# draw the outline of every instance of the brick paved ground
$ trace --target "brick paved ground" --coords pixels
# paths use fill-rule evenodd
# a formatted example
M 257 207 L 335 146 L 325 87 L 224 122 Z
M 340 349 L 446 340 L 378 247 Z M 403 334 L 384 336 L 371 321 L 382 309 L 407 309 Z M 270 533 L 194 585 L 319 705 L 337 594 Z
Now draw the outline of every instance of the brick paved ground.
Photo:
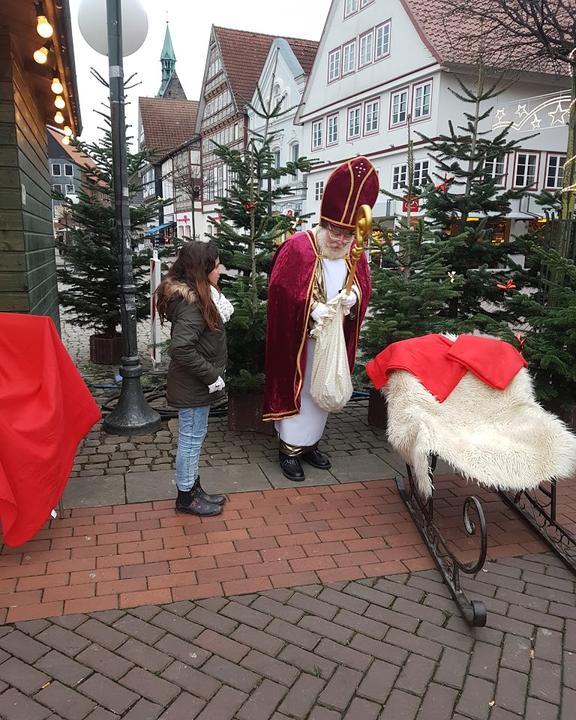
M 267 590 L 272 588 L 350 580 L 431 568 L 433 564 L 390 479 L 381 481 L 232 494 L 222 516 L 204 519 L 175 514 L 173 500 L 72 510 L 70 516 L 54 520 L 30 542 L 18 548 L 3 548 L 0 557 L 0 623 L 80 612 L 86 612 Z M 482 492 L 489 527 L 490 559 L 543 551 L 543 546 L 510 512 L 495 494 Z M 462 498 L 469 490 L 463 482 L 449 477 L 439 480 L 436 501 L 438 524 L 466 560 L 476 556 L 477 539 L 466 537 L 462 525 Z
M 487 628 L 471 630 L 462 621 L 435 570 L 382 578 L 280 589 L 253 594 L 99 612 L 17 623 L 0 628 L 0 716 L 8 720 L 195 720 L 485 720 L 573 720 L 576 700 L 576 613 L 573 576 L 550 554 L 491 562 L 473 584 L 475 593 L 484 597 L 490 611 Z

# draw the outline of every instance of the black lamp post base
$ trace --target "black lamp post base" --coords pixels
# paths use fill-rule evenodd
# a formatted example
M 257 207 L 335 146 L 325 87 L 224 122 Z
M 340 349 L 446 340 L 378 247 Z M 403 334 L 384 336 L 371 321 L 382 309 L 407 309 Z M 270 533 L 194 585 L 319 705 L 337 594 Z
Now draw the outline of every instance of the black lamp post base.
M 120 396 L 117 404 L 110 414 L 103 421 L 102 428 L 107 434 L 124 435 L 145 434 L 154 432 L 161 427 L 161 417 L 147 402 L 144 397 L 139 380 L 134 378 L 124 378 Z

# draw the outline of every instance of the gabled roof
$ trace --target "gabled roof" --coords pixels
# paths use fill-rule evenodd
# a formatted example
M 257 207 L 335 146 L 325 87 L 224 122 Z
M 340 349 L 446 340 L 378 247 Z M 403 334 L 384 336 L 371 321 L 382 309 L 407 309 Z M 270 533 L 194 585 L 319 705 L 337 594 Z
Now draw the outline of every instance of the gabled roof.
M 82 168 L 91 168 L 96 166 L 95 161 L 90 157 L 84 154 L 71 144 L 66 145 L 62 143 L 63 133 L 51 127 L 47 127 L 49 143 L 49 153 L 48 157 L 62 158 L 67 156 L 72 163 Z M 57 143 L 58 154 L 51 155 L 50 150 L 55 147 L 53 143 Z
M 413 23 L 421 39 L 439 63 L 471 64 L 476 65 L 478 60 L 478 41 L 482 35 L 477 18 L 453 13 L 443 0 L 399 0 Z M 491 52 L 486 58 L 486 64 L 503 69 L 516 69 L 555 74 L 559 71 L 552 62 L 540 61 L 525 68 L 524 53 L 510 51 L 510 42 L 501 34 L 498 39 L 493 34 L 487 48 Z
M 223 65 L 226 72 L 230 87 L 238 108 L 251 100 L 254 91 L 269 50 L 275 36 L 214 26 L 213 29 L 221 54 Z
M 221 53 L 223 65 L 225 69 L 230 87 L 238 109 L 242 108 L 246 103 L 251 101 L 258 81 L 272 43 L 278 36 L 213 26 L 214 33 Z M 310 71 L 315 56 L 318 42 L 296 38 L 286 38 L 306 74 Z
M 319 44 L 319 42 L 310 40 L 300 39 L 288 38 L 286 39 L 303 69 L 305 75 L 309 75 L 312 68 Z
M 141 146 L 157 151 L 157 158 L 161 157 L 193 137 L 195 133 L 195 127 L 198 108 L 198 102 L 190 100 L 174 100 L 166 98 L 159 98 L 139 97 L 139 115 L 141 120 L 144 136 Z

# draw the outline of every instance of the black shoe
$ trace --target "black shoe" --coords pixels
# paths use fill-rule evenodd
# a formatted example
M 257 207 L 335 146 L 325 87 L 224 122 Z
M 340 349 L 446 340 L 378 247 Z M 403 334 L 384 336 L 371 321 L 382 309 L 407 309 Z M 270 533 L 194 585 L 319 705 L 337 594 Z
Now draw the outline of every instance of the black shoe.
M 176 511 L 182 513 L 206 517 L 218 515 L 222 512 L 222 506 L 208 503 L 193 495 L 192 491 L 182 491 L 178 490 L 178 496 L 176 502 Z
M 331 467 L 331 463 L 327 455 L 323 454 L 316 447 L 301 456 L 303 460 L 314 467 L 324 470 L 329 470 Z
M 192 491 L 195 497 L 202 501 L 212 504 L 217 505 L 223 505 L 227 500 L 226 496 L 219 494 L 209 494 L 205 492 L 201 485 L 199 477 L 198 477 Z
M 296 482 L 300 482 L 305 480 L 305 475 L 298 457 L 292 457 L 280 452 L 279 454 L 280 468 L 287 479 Z

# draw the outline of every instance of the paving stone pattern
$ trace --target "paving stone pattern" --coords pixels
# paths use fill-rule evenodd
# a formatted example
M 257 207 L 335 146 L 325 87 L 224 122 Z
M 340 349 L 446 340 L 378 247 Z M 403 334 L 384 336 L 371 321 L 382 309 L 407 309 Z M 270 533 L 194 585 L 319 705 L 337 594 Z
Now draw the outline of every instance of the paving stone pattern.
M 108 435 L 101 430 L 101 423 L 97 424 L 80 445 L 71 474 L 71 478 L 78 477 L 120 476 L 130 471 L 174 469 L 177 439 L 177 420 L 165 420 L 159 430 L 152 434 L 127 436 Z M 236 432 L 227 430 L 227 417 L 210 417 L 207 438 L 202 449 L 200 467 L 221 467 L 233 465 L 243 465 L 267 461 L 276 463 L 278 458 L 278 445 L 276 437 L 269 432 Z M 388 449 L 384 430 L 369 426 L 367 420 L 367 399 L 352 402 L 345 410 L 330 416 L 322 442 L 322 448 L 334 458 L 345 456 L 372 454 Z
M 572 720 L 576 701 L 576 604 L 574 577 L 549 553 L 492 561 L 469 586 L 489 607 L 488 627 L 474 630 L 465 625 L 435 570 L 323 585 L 315 584 L 223 598 L 215 598 L 26 621 L 0 627 L 0 718 L 11 720 L 333 720 Z
M 231 494 L 221 516 L 204 518 L 175 514 L 173 500 L 90 508 L 77 508 L 52 521 L 29 542 L 17 548 L 3 547 L 0 553 L 0 624 L 59 615 L 118 609 L 223 595 L 227 596 L 309 584 L 348 581 L 432 568 L 433 562 L 390 479 L 363 483 L 348 483 Z M 496 494 L 482 491 L 489 530 L 489 559 L 543 551 L 543 545 L 506 508 Z M 476 557 L 478 540 L 467 536 L 462 525 L 462 501 L 469 490 L 464 482 L 448 477 L 439 480 L 435 500 L 439 526 L 464 560 Z

